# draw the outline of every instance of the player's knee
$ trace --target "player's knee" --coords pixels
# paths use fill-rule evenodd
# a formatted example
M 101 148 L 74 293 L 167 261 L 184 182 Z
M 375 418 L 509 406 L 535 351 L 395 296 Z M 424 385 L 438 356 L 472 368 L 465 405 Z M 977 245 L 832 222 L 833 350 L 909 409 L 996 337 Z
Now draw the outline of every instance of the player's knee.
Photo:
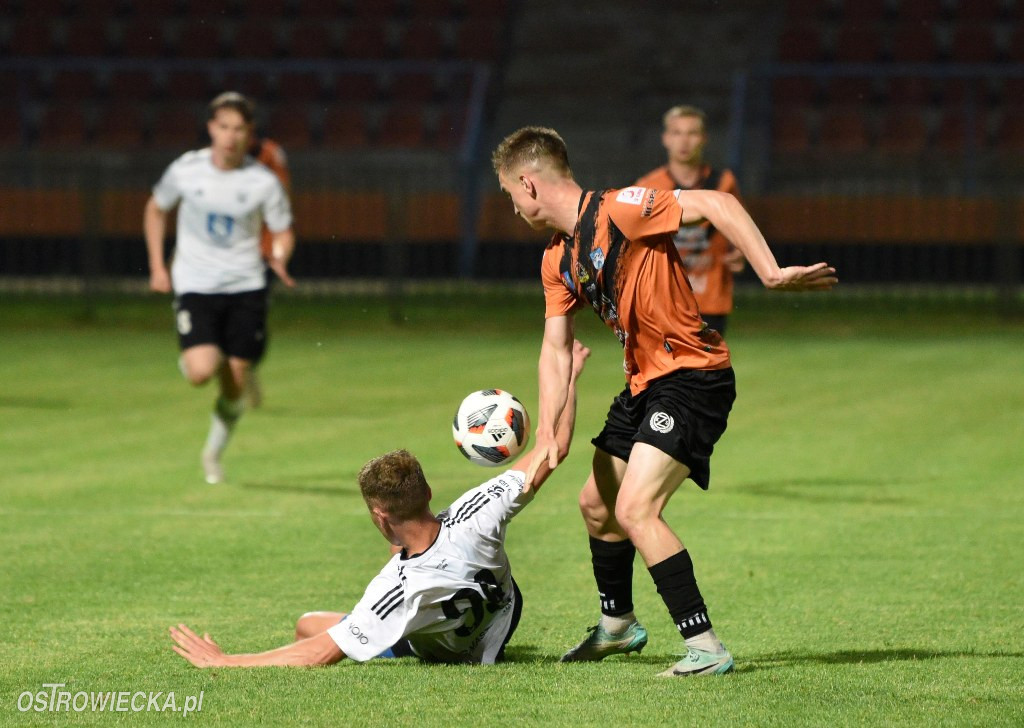
M 303 615 L 297 620 L 295 627 L 295 636 L 296 640 L 300 640 L 308 638 L 315 635 L 314 628 L 314 624 L 318 624 L 319 620 L 316 612 L 311 612 Z
M 631 539 L 633 533 L 653 517 L 658 517 L 648 503 L 628 498 L 621 497 L 616 504 L 614 514 L 617 521 L 625 532 Z
M 197 387 L 206 383 L 213 377 L 215 373 L 214 369 L 200 365 L 194 365 L 190 366 L 186 366 L 184 370 L 184 375 L 187 381 L 192 385 Z
M 578 504 L 582 515 L 588 526 L 592 525 L 599 526 L 603 525 L 608 521 L 610 514 L 608 508 L 597 493 L 593 490 L 585 487 L 580 494 Z

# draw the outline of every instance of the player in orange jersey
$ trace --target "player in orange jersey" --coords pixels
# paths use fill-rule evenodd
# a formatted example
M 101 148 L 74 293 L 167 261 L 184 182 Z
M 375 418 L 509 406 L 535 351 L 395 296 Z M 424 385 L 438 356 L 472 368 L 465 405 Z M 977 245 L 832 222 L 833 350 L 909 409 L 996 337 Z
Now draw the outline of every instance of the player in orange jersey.
M 270 138 L 254 135 L 253 141 L 249 149 L 249 155 L 271 170 L 280 182 L 287 195 L 291 197 L 291 176 L 286 155 L 280 144 Z M 246 387 L 246 395 L 250 405 L 254 408 L 260 407 L 263 399 L 261 383 L 257 367 L 253 367 L 250 371 Z M 260 249 L 263 259 L 268 262 L 274 257 L 273 244 L 273 235 L 264 223 L 261 233 Z M 268 269 L 268 291 L 273 279 L 273 269 Z
M 639 551 L 686 645 L 688 654 L 662 675 L 719 674 L 733 669 L 733 658 L 713 631 L 688 552 L 661 515 L 670 497 L 688 476 L 706 490 L 710 481 L 709 457 L 724 429 L 736 392 L 729 350 L 719 334 L 704 324 L 672 237 L 680 226 L 706 219 L 738 247 L 766 287 L 778 290 L 826 290 L 837 282 L 834 269 L 824 263 L 780 268 L 757 227 L 733 195 L 713 190 L 659 190 L 637 187 L 604 191 L 584 191 L 573 178 L 564 141 L 553 129 L 526 126 L 505 138 L 491 156 L 501 189 L 511 198 L 516 213 L 535 229 L 551 228 L 556 231 L 544 254 L 540 271 L 545 293 L 545 326 L 539 362 L 539 405 L 534 449 L 546 453 L 551 468 L 560 462 L 552 431 L 569 397 L 575 311 L 590 305 L 622 342 L 627 386 L 612 402 L 603 431 L 595 438 L 592 471 L 580 495 L 580 506 L 588 532 L 602 615 L 588 637 L 562 657 L 563 661 L 591 661 L 644 648 L 648 636 L 632 611 L 632 569 L 635 552 Z
M 682 224 L 673 239 L 681 256 L 703 319 L 712 328 L 724 335 L 728 316 L 733 309 L 733 275 L 744 270 L 744 257 L 707 219 L 691 224 Z M 716 169 L 702 160 L 707 140 L 704 111 L 691 106 L 675 106 L 664 113 L 662 141 L 667 153 L 667 163 L 638 179 L 635 184 L 641 187 L 667 190 L 713 189 L 739 196 L 738 184 L 734 175 L 729 169 Z

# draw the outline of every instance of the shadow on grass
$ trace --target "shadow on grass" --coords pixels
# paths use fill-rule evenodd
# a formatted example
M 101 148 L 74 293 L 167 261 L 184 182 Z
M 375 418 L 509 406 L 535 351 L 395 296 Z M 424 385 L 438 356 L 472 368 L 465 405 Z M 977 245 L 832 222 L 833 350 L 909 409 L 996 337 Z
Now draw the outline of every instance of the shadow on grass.
M 781 652 L 760 656 L 738 657 L 736 672 L 742 673 L 804 664 L 839 665 L 874 664 L 892 662 L 909 662 L 942 659 L 1003 658 L 1017 658 L 1024 657 L 1023 653 L 1003 652 L 980 652 L 902 648 L 872 650 L 844 650 L 828 653 Z
M 359 495 L 357 489 L 334 486 L 315 485 L 311 483 L 293 482 L 284 483 L 280 482 L 256 482 L 251 481 L 239 483 L 242 488 L 256 490 L 263 490 L 279 492 L 287 492 L 308 495 L 322 495 L 340 497 Z
M 0 399 L 0 408 L 35 409 L 61 411 L 66 411 L 71 409 L 71 404 L 69 400 L 55 399 L 36 397 L 2 396 Z
M 747 482 L 730 487 L 731 492 L 760 496 L 809 502 L 830 503 L 870 503 L 886 505 L 901 505 L 911 503 L 911 499 L 888 496 L 880 496 L 871 490 L 875 488 L 905 485 L 911 482 L 890 478 L 867 479 L 861 478 L 798 478 L 775 481 Z

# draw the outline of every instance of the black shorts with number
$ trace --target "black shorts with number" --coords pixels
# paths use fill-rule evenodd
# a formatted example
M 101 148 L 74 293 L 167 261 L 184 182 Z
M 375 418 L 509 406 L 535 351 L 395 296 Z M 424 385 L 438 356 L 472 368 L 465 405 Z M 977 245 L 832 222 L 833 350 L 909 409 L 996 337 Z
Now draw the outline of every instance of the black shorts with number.
M 634 443 L 643 442 L 661 450 L 689 468 L 691 478 L 703 489 L 708 489 L 710 476 L 710 458 L 715 444 L 726 429 L 728 415 L 735 398 L 735 377 L 732 368 L 717 370 L 680 370 L 650 382 L 646 389 L 633 397 L 628 387 L 616 397 L 611 406 L 603 430 L 591 442 L 600 449 L 627 462 Z
M 182 350 L 202 344 L 215 344 L 228 356 L 244 359 L 256 363 L 262 358 L 266 348 L 267 288 L 235 293 L 185 293 L 176 297 L 174 307 L 180 346 Z

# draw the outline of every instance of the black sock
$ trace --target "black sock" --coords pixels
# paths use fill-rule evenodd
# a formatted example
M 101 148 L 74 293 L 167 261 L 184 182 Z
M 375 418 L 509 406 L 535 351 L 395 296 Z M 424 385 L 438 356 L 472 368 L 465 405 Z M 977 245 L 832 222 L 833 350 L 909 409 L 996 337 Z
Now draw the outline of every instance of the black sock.
M 686 549 L 650 567 L 649 571 L 655 583 L 657 589 L 668 609 L 671 617 L 684 639 L 704 632 L 712 627 L 705 604 L 696 582 L 692 562 Z
M 615 617 L 624 615 L 633 611 L 632 588 L 633 564 L 636 550 L 631 541 L 607 542 L 590 537 L 590 545 L 594 574 L 600 597 L 602 614 Z

